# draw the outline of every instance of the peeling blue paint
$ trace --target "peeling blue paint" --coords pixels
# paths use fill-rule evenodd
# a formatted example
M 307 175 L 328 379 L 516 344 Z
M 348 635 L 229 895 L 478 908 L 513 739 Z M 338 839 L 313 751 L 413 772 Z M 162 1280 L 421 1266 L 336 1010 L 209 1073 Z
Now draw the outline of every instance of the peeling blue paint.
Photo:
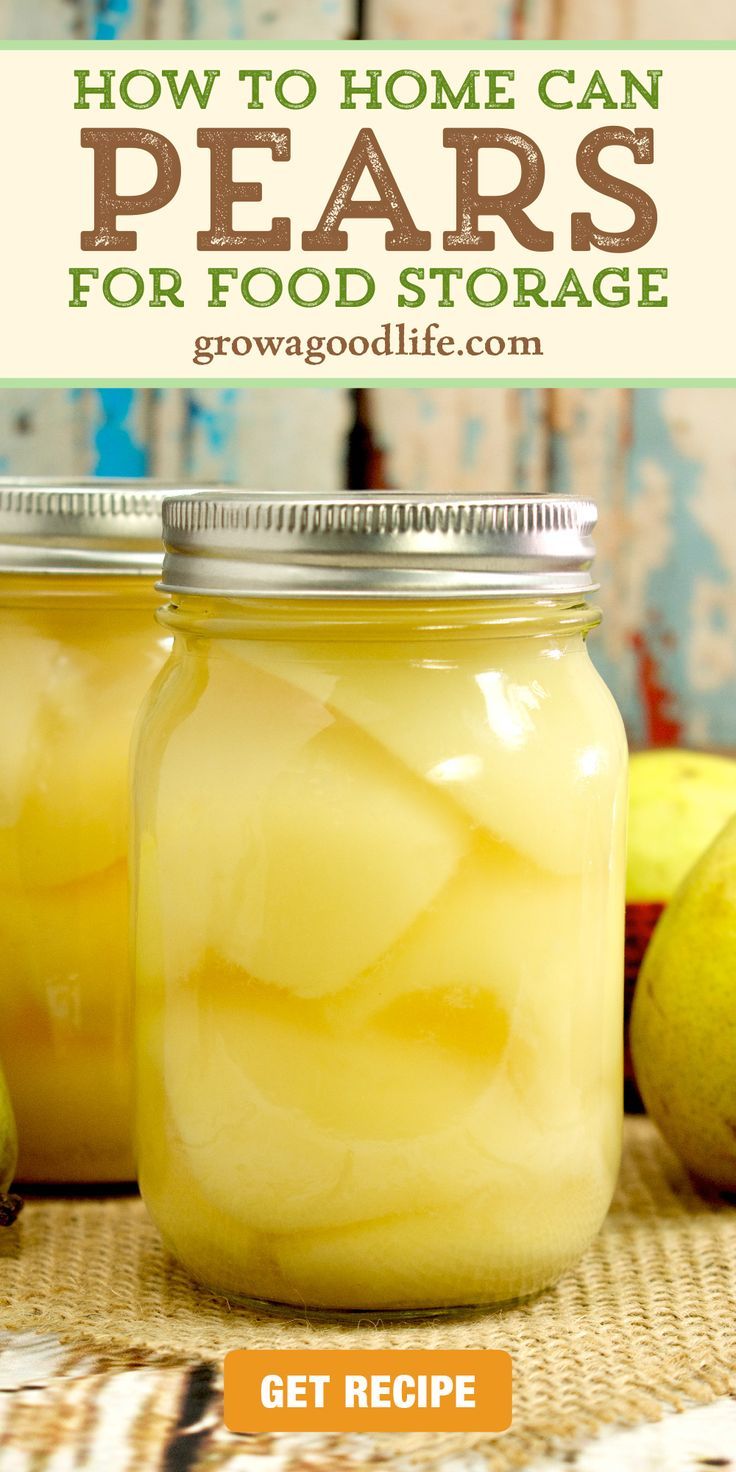
M 92 38 L 102 40 L 113 40 L 121 38 L 125 33 L 133 16 L 138 0 L 97 0 L 96 7 L 96 14 L 92 31 Z
M 247 390 L 227 389 L 212 393 L 202 400 L 195 394 L 188 395 L 187 408 L 189 451 L 187 470 L 190 475 L 197 475 L 198 467 L 195 462 L 199 455 L 195 451 L 197 434 L 203 437 L 205 457 L 214 463 L 210 478 L 231 482 L 238 480 L 237 424 Z
M 228 0 L 230 17 L 229 24 L 229 35 L 231 39 L 238 39 L 247 37 L 247 7 L 243 5 L 242 0 Z
M 734 744 L 733 712 L 736 707 L 736 681 L 728 688 L 693 692 L 689 664 L 689 644 L 692 637 L 692 599 L 696 579 L 702 575 L 715 582 L 728 582 L 727 572 L 720 559 L 717 545 L 701 528 L 693 509 L 701 487 L 702 466 L 679 449 L 663 411 L 664 390 L 646 390 L 634 394 L 633 442 L 629 465 L 629 493 L 635 498 L 641 491 L 645 464 L 654 462 L 668 477 L 672 501 L 670 519 L 673 542 L 665 565 L 651 574 L 648 591 L 653 635 L 668 689 L 679 693 L 685 727 L 695 711 L 705 726 L 705 736 L 711 744 Z
M 96 390 L 100 413 L 100 422 L 94 434 L 94 447 L 95 453 L 94 474 L 101 477 L 113 477 L 118 476 L 136 478 L 148 474 L 150 464 L 150 447 L 135 440 L 134 411 L 139 394 L 132 389 Z
M 203 429 L 209 450 L 214 454 L 223 454 L 232 438 L 235 420 L 236 390 L 225 390 L 217 394 L 214 406 L 195 401 L 191 402 L 191 411 L 193 419 L 199 421 Z
M 721 560 L 717 545 L 698 524 L 695 507 L 702 483 L 702 466 L 681 451 L 674 439 L 663 408 L 664 391 L 646 389 L 632 393 L 631 445 L 626 458 L 624 490 L 626 512 L 630 516 L 651 482 L 652 468 L 667 481 L 670 499 L 669 528 L 672 540 L 663 566 L 652 571 L 648 577 L 641 627 L 633 633 L 642 637 L 656 667 L 658 681 L 672 695 L 670 715 L 682 726 L 683 739 L 732 748 L 735 743 L 736 680 L 709 691 L 693 688 L 690 653 L 693 630 L 692 607 L 694 588 L 698 576 L 726 585 L 730 575 Z M 590 649 L 596 664 L 616 697 L 633 743 L 638 744 L 648 739 L 647 713 L 637 678 L 635 656 L 619 660 L 607 653 L 603 638 L 594 638 Z M 554 470 L 553 485 L 556 490 L 570 489 L 566 472 L 568 450 L 564 437 L 556 436 L 553 441 Z M 606 587 L 600 594 L 605 616 Z

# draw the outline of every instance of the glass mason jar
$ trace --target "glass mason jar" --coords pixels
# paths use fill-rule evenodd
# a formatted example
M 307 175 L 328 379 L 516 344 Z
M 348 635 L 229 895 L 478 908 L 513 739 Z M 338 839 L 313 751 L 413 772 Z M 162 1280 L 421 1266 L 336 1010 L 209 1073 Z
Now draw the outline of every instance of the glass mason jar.
M 167 1245 L 197 1278 L 228 1297 L 333 1310 L 419 1311 L 514 1300 L 553 1282 L 586 1248 L 605 1217 L 618 1171 L 622 1110 L 622 1013 L 626 743 L 617 707 L 588 657 L 585 638 L 600 616 L 588 604 L 594 507 L 566 498 L 251 497 L 166 502 L 163 624 L 174 636 L 173 653 L 143 707 L 135 760 L 136 933 L 139 1179 L 148 1208 Z
M 155 621 L 155 583 L 161 568 L 161 500 L 164 492 L 144 482 L 5 482 L 0 483 L 0 1053 L 15 1109 L 19 1138 L 19 1177 L 27 1181 L 102 1182 L 134 1177 L 127 859 L 129 745 L 137 708 L 166 657 L 170 640 Z

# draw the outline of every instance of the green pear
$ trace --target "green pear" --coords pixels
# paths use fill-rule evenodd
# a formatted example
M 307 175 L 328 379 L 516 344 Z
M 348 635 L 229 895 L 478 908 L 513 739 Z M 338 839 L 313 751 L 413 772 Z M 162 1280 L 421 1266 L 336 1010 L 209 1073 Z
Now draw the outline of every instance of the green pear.
M 725 756 L 671 748 L 633 754 L 630 763 L 627 898 L 628 903 L 667 903 L 685 875 L 736 811 L 736 760 Z
M 726 756 L 666 748 L 634 754 L 630 762 L 629 820 L 627 873 L 625 1003 L 626 1041 L 625 1067 L 627 1108 L 641 1108 L 634 1081 L 629 1045 L 628 1028 L 633 993 L 640 966 L 659 916 L 683 878 L 736 810 L 736 762 Z
M 635 994 L 631 1025 L 631 1046 L 637 1082 L 648 1111 L 681 1159 L 694 1173 L 723 1189 L 736 1191 L 736 817 L 730 821 L 684 879 L 659 922 L 641 968 Z
M 18 1197 L 7 1194 L 13 1179 L 17 1162 L 17 1139 L 15 1121 L 10 1098 L 4 1076 L 0 1068 L 0 1227 L 12 1224 L 20 1209 L 21 1203 Z

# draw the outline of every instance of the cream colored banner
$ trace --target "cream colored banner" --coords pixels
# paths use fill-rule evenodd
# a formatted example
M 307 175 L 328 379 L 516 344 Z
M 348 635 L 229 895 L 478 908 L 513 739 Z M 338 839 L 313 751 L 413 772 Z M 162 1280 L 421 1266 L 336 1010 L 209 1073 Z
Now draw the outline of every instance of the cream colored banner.
M 736 380 L 734 365 L 734 170 L 736 54 L 732 49 L 484 47 L 183 48 L 155 46 L 1 50 L 2 321 L 0 378 L 73 381 L 376 380 Z

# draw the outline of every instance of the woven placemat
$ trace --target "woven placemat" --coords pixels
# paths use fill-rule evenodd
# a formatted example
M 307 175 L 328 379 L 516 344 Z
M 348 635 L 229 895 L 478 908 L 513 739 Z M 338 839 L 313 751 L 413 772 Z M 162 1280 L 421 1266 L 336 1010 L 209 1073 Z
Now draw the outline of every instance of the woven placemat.
M 0 1321 L 4 1329 L 57 1334 L 66 1344 L 100 1348 L 129 1365 L 137 1352 L 141 1361 L 219 1359 L 231 1347 L 387 1347 L 506 1348 L 514 1361 L 514 1427 L 505 1437 L 371 1437 L 371 1461 L 400 1456 L 419 1466 L 433 1466 L 457 1449 L 475 1449 L 490 1469 L 512 1468 L 553 1447 L 578 1445 L 609 1424 L 629 1425 L 658 1418 L 666 1410 L 736 1392 L 736 1206 L 718 1197 L 698 1193 L 647 1119 L 627 1121 L 624 1163 L 616 1200 L 603 1231 L 577 1270 L 570 1272 L 556 1288 L 523 1305 L 504 1311 L 384 1325 L 366 1316 L 352 1323 L 312 1322 L 306 1317 L 274 1317 L 231 1307 L 195 1287 L 164 1252 L 138 1198 L 30 1200 L 17 1225 L 0 1239 Z M 339 1466 L 351 1465 L 337 1446 Z

